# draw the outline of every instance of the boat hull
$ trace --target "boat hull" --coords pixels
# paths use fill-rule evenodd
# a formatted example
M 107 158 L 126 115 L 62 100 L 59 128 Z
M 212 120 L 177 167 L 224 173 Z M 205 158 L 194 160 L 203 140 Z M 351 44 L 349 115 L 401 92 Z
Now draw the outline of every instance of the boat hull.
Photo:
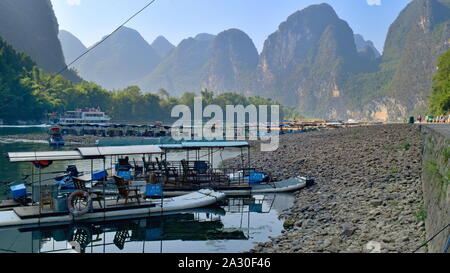
M 227 196 L 240 196 L 256 194 L 281 193 L 293 192 L 309 186 L 307 178 L 303 177 L 297 177 L 289 179 L 283 181 L 275 182 L 268 184 L 250 185 L 251 187 L 247 189 L 229 189 L 231 190 L 223 189 L 216 189 L 223 193 Z M 188 190 L 177 190 L 175 191 L 164 191 L 164 195 L 170 197 L 184 195 L 193 192 Z
M 103 220 L 120 217 L 128 216 L 131 218 L 140 215 L 146 215 L 151 216 L 156 214 L 159 215 L 170 212 L 180 211 L 209 206 L 214 204 L 224 199 L 226 194 L 209 190 L 199 190 L 201 191 L 192 192 L 186 195 L 170 198 L 163 199 L 163 205 L 157 200 L 154 201 L 152 206 L 140 208 L 123 209 L 111 211 L 95 212 L 76 217 L 69 214 L 58 216 L 53 216 L 30 218 L 21 218 L 14 210 L 0 211 L 0 227 L 22 226 L 35 225 L 50 225 L 71 222 L 76 222 L 93 219 L 99 219 Z

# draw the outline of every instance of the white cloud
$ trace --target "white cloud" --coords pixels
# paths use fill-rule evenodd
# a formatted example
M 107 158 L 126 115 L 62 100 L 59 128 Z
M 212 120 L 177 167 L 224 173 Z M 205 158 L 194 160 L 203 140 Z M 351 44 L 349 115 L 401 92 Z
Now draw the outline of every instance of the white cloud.
M 72 6 L 76 5 L 80 5 L 81 4 L 81 0 L 67 0 L 68 5 Z
M 382 0 L 366 0 L 368 5 L 372 6 L 376 5 L 379 6 L 382 4 L 381 1 Z

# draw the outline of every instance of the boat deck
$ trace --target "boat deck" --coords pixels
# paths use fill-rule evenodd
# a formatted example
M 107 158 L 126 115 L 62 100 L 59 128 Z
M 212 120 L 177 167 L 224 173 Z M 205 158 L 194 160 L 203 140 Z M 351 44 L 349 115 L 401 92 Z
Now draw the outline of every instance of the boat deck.
M 249 184 L 244 184 L 232 183 L 229 185 L 222 184 L 206 183 L 202 183 L 196 184 L 192 183 L 188 183 L 184 185 L 169 183 L 164 185 L 164 191 L 169 191 L 190 190 L 192 191 L 197 189 L 197 188 L 201 189 L 202 188 L 211 188 L 217 191 L 224 190 L 247 190 L 252 188 Z
M 137 202 L 131 202 L 129 201 L 126 205 L 124 200 L 119 200 L 118 204 L 115 200 L 108 200 L 104 201 L 101 201 L 102 205 L 106 204 L 106 208 L 101 208 L 96 200 L 93 203 L 93 212 L 105 212 L 121 210 L 135 209 L 155 207 L 156 206 L 155 201 L 146 201 L 142 200 L 139 205 Z M 25 219 L 43 217 L 59 216 L 68 215 L 70 212 L 59 212 L 52 209 L 48 206 L 44 206 L 41 210 L 39 206 L 28 206 L 26 207 L 16 207 L 12 210 L 22 219 Z
M 14 200 L 3 200 L 1 201 L 0 202 L 0 210 L 11 209 L 11 208 L 20 206 L 20 203 L 19 203 Z

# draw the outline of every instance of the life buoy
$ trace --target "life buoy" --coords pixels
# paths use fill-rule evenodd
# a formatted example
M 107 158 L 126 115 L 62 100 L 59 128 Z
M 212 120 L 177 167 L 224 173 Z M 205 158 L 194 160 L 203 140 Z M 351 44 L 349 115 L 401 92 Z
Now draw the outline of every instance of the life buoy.
M 92 206 L 92 198 L 88 192 L 84 191 L 76 191 L 71 194 L 68 198 L 68 207 L 69 211 L 72 215 L 77 217 L 85 214 L 89 211 Z M 82 208 L 78 207 L 75 206 L 74 201 L 79 197 L 81 197 L 87 200 L 86 202 L 86 206 Z

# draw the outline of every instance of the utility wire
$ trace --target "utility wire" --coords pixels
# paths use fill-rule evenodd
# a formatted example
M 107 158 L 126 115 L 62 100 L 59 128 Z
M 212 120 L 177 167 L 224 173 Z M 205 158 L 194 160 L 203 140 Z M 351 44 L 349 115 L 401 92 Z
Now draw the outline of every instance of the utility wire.
M 445 230 L 450 227 L 450 223 L 447 225 L 442 229 L 434 235 L 431 238 L 421 245 L 416 249 L 411 253 L 413 253 L 417 252 L 420 249 L 426 245 L 441 233 Z
M 69 64 L 68 64 L 61 70 L 56 74 L 58 75 L 66 70 L 73 64 L 101 44 L 106 40 L 109 38 L 135 17 L 141 13 L 156 1 L 157 0 L 152 0 L 141 9 L 134 14 L 124 22 L 112 32 L 108 35 L 106 36 L 99 42 L 90 48 L 88 49 L 74 60 Z
M 90 48 L 80 55 L 69 64 L 65 65 L 65 67 L 59 71 L 56 75 L 59 75 L 65 71 L 72 65 L 84 56 L 97 47 L 114 34 L 135 17 L 141 13 L 156 1 L 157 0 L 152 0 L 141 9 L 135 13 L 124 22 L 112 32 L 108 35 L 103 38 L 102 40 Z M 30 94 L 26 93 L 19 98 L 23 99 L 26 96 Z M 9 105 L 7 104 L 3 104 L 5 105 L 0 106 L 0 110 Z

